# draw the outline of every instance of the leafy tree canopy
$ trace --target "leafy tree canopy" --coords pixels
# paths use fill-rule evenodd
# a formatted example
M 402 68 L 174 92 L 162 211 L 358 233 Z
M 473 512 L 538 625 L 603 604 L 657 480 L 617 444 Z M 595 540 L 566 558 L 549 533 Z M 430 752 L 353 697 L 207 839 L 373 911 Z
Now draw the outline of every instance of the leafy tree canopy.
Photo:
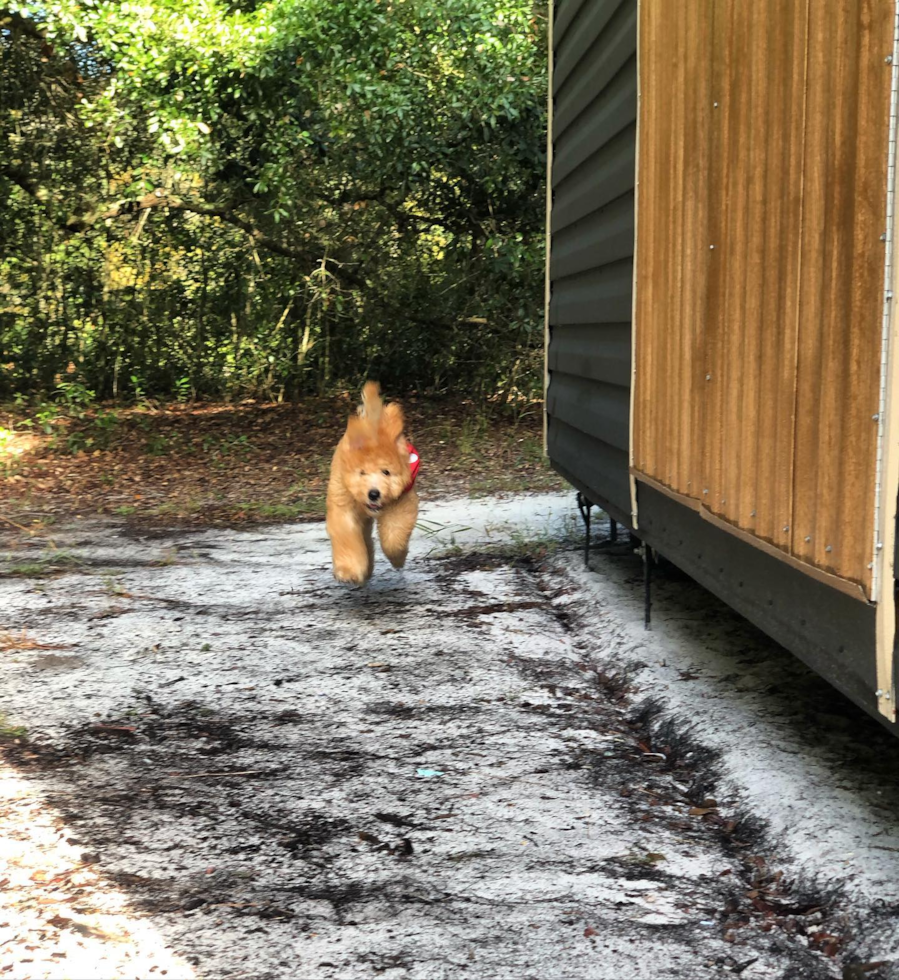
M 0 8 L 0 195 L 8 205 L 1 220 L 0 358 L 9 363 L 8 385 L 42 387 L 70 363 L 102 394 L 121 393 L 120 377 L 135 376 L 162 393 L 186 374 L 197 393 L 294 392 L 349 381 L 372 369 L 400 387 L 440 388 L 452 384 L 480 393 L 508 392 L 532 379 L 539 337 L 545 129 L 545 20 L 541 8 L 513 0 L 156 0 L 152 2 L 62 1 Z

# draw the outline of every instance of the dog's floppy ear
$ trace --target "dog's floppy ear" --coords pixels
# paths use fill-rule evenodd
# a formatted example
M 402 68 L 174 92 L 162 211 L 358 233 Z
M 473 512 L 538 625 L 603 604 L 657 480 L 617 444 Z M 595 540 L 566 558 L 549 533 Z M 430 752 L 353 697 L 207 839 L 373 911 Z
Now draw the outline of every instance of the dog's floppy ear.
M 395 441 L 399 440 L 402 435 L 404 427 L 404 417 L 401 407 L 396 403 L 391 402 L 384 407 L 381 418 L 381 429 L 385 436 L 390 439 Z
M 352 416 L 348 419 L 346 434 L 350 449 L 358 451 L 364 448 L 371 440 L 371 428 L 369 423 L 365 419 L 358 416 Z

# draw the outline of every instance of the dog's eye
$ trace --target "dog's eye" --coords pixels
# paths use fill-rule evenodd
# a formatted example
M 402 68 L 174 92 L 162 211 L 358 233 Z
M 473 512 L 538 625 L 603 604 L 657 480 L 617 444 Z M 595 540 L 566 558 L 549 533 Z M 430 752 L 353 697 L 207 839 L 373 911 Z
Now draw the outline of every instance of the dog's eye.
M 360 470 L 360 475 L 365 476 L 366 474 L 364 470 Z
M 390 471 L 386 469 L 385 469 L 383 470 L 382 471 L 383 475 L 388 476 L 390 475 Z

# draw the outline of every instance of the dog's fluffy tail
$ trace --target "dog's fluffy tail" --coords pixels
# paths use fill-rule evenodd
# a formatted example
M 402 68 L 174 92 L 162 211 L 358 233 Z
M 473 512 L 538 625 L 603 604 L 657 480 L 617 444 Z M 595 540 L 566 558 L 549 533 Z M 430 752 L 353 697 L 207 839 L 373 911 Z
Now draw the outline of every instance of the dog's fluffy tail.
M 372 381 L 367 381 L 362 390 L 362 410 L 360 414 L 365 418 L 374 426 L 378 426 L 381 418 L 383 403 L 378 382 Z

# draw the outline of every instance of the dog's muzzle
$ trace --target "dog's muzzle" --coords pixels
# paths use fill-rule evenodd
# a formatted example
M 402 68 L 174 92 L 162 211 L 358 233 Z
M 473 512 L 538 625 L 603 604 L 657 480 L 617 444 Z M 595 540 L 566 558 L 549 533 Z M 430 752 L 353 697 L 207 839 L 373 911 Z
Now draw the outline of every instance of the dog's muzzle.
M 368 491 L 368 505 L 369 509 L 374 510 L 380 509 L 381 505 L 380 500 L 381 494 L 378 489 L 373 488 Z

